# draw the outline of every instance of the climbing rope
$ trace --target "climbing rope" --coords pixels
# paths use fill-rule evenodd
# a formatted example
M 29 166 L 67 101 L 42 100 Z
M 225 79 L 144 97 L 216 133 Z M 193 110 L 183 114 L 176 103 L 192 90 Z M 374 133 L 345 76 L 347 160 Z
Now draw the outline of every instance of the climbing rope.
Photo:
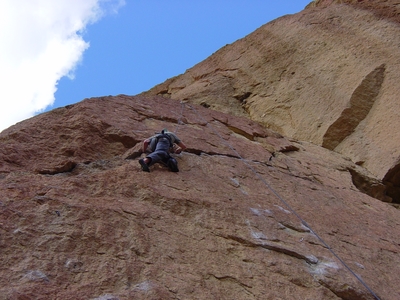
M 274 190 L 270 184 L 240 155 L 231 145 L 227 142 L 223 138 L 213 127 L 209 122 L 204 119 L 201 115 L 194 107 L 189 104 L 187 104 L 206 125 L 210 127 L 213 132 L 221 139 L 223 143 L 231 149 L 235 154 L 266 186 L 294 215 L 298 218 L 303 225 L 307 227 L 310 231 L 338 260 L 373 296 L 377 300 L 381 300 L 364 281 L 349 267 L 321 237 L 311 228 L 309 224 L 305 222 L 303 218 L 290 206 L 288 202 L 283 199 L 278 192 Z
M 174 132 L 176 135 L 179 128 L 179 126 L 183 124 L 182 120 L 184 111 L 185 103 L 182 101 L 180 101 L 181 107 L 181 109 L 179 117 L 177 120 L 177 124 Z

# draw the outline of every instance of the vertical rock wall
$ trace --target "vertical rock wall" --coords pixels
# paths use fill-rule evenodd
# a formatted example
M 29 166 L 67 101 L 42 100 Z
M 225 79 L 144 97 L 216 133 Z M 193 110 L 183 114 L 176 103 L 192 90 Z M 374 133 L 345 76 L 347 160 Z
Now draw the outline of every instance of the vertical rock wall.
M 318 1 L 300 13 L 280 18 L 265 25 L 242 39 L 224 47 L 183 74 L 151 89 L 147 94 L 159 94 L 176 99 L 182 99 L 235 115 L 248 117 L 285 136 L 327 147 L 348 157 L 354 162 L 364 167 L 379 180 L 384 180 L 396 190 L 400 188 L 395 180 L 385 180 L 399 175 L 389 175 L 397 172 L 400 159 L 400 131 L 396 130 L 400 125 L 399 79 L 400 69 L 400 45 L 399 7 L 397 1 Z M 396 203 L 400 200 L 396 195 Z

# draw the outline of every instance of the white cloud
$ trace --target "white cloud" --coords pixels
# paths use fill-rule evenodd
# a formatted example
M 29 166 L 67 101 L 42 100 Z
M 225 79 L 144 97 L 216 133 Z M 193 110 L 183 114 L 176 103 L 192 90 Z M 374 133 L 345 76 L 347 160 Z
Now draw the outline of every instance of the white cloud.
M 84 51 L 89 47 L 89 43 L 83 40 L 82 33 L 88 25 L 97 21 L 107 13 L 115 13 L 126 1 L 124 0 L 0 0 L 0 131 L 43 110 L 54 102 L 54 94 L 57 88 L 57 82 L 64 76 L 73 76 L 74 69 L 81 59 Z

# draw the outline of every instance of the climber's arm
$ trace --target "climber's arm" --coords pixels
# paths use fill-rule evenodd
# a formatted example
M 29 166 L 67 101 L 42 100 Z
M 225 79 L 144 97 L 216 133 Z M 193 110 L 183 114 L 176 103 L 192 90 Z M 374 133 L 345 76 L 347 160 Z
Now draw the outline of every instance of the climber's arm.
M 178 144 L 177 142 L 178 148 L 175 149 L 175 153 L 179 154 L 180 153 L 187 148 L 185 144 L 184 143 L 180 141 Z
M 143 145 L 142 149 L 143 153 L 145 153 L 147 149 L 149 144 L 150 144 L 150 139 L 147 139 L 143 141 Z

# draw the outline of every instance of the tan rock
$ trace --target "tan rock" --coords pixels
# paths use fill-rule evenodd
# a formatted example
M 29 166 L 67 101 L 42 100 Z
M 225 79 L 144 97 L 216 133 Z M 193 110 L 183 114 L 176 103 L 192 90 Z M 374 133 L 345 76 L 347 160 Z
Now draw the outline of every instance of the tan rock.
M 364 167 L 391 188 L 387 195 L 396 202 L 400 202 L 400 131 L 395 129 L 400 126 L 400 103 L 397 99 L 400 92 L 398 83 L 400 71 L 400 8 L 396 0 L 384 1 L 315 1 L 299 14 L 285 16 L 267 24 L 242 39 L 224 47 L 186 72 L 155 87 L 144 94 L 160 94 L 176 99 L 182 99 L 238 116 L 246 116 L 285 136 L 314 143 L 336 151 L 348 157 L 354 162 Z

